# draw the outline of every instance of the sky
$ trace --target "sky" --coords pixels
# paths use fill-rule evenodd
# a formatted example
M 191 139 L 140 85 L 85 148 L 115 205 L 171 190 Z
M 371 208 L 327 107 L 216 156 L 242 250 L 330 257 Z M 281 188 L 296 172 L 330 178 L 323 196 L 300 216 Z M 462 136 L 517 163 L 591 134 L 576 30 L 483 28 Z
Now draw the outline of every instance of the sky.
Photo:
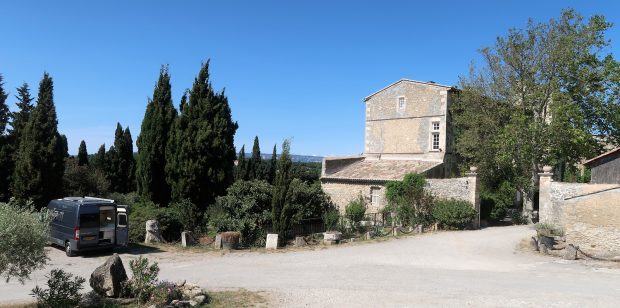
M 156 83 L 161 65 L 170 65 L 174 103 L 177 107 L 184 90 L 190 88 L 202 62 L 210 59 L 211 79 L 216 90 L 225 89 L 232 111 L 233 118 L 240 125 L 234 140 L 238 150 L 244 143 L 249 152 L 255 135 L 259 137 L 262 153 L 271 153 L 272 147 L 287 138 L 292 140 L 291 151 L 296 154 L 328 156 L 360 154 L 363 150 L 364 132 L 364 97 L 402 78 L 456 85 L 460 76 L 467 75 L 471 62 L 480 63 L 478 48 L 492 45 L 497 37 L 505 35 L 509 28 L 524 28 L 529 17 L 542 22 L 558 16 L 563 8 L 573 8 L 586 17 L 601 14 L 617 25 L 606 33 L 611 42 L 609 52 L 620 55 L 620 1 L 321 1 L 118 1 L 0 1 L 0 72 L 5 80 L 4 89 L 10 93 L 9 107 L 15 110 L 15 88 L 27 81 L 35 95 L 44 70 L 54 79 L 54 97 L 58 115 L 59 131 L 67 136 L 70 154 L 76 154 L 81 140 L 85 140 L 89 153 L 95 153 L 101 144 L 112 145 L 116 122 L 129 127 L 136 141 L 146 105 Z

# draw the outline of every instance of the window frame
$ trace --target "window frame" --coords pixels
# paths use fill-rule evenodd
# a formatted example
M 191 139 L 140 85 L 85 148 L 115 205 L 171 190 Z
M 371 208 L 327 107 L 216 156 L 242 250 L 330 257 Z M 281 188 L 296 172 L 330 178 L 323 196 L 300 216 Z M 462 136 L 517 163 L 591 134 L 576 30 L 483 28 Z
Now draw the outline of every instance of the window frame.
M 406 105 L 407 105 L 405 96 L 398 96 L 397 99 L 397 110 L 400 111 L 404 111 L 406 109 Z M 402 108 L 401 105 L 401 98 L 402 100 Z
M 437 120 L 431 120 L 430 131 L 431 131 L 430 136 L 430 151 L 433 152 L 440 152 L 441 150 L 441 142 L 440 135 L 441 125 L 441 121 Z M 435 141 L 436 138 L 436 143 Z

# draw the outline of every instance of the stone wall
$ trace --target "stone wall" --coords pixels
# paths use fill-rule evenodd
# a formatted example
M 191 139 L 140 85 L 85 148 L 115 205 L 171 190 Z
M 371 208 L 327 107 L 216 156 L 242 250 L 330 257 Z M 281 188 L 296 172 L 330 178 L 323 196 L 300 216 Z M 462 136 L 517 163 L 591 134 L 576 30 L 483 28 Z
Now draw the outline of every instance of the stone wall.
M 450 148 L 446 136 L 450 130 L 447 126 L 447 110 L 449 101 L 448 88 L 442 86 L 406 81 L 401 81 L 375 94 L 366 100 L 365 154 L 406 155 L 414 155 L 416 159 L 428 159 L 443 160 L 446 150 Z M 431 151 L 431 122 L 440 122 L 440 151 Z M 398 104 L 399 97 L 405 97 L 405 109 L 399 110 Z
M 613 189 L 589 195 L 581 196 L 566 200 L 563 205 L 563 229 L 564 227 L 567 242 L 578 246 L 583 250 L 587 252 L 606 257 L 620 256 L 620 188 Z
M 539 222 L 552 224 L 561 227 L 565 232 L 567 242 L 578 246 L 585 251 L 603 256 L 620 255 L 620 185 L 610 184 L 559 183 L 551 180 L 552 174 L 550 167 L 546 172 L 540 174 L 539 200 L 540 200 Z
M 387 205 L 385 194 L 385 182 L 370 183 L 366 182 L 349 182 L 333 180 L 323 180 L 322 185 L 323 190 L 330 196 L 332 201 L 339 209 L 343 214 L 347 204 L 361 195 L 364 199 L 368 207 L 367 213 L 377 213 Z M 478 179 L 476 173 L 469 173 L 467 177 L 446 179 L 427 179 L 427 184 L 426 189 L 438 198 L 447 199 L 456 199 L 470 202 L 479 213 L 480 211 L 479 192 Z M 373 206 L 370 202 L 370 194 L 373 187 L 380 188 L 380 195 L 379 206 Z M 477 228 L 479 225 L 479 215 L 474 223 Z

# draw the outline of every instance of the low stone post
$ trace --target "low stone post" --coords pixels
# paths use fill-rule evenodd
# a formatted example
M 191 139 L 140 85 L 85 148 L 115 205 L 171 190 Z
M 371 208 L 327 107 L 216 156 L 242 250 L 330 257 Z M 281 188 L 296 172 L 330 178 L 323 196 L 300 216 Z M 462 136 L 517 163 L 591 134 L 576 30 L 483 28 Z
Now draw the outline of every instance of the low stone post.
M 192 246 L 196 244 L 196 241 L 194 237 L 192 232 L 188 231 L 183 231 L 181 234 L 181 238 L 183 248 L 184 247 Z
M 164 241 L 163 237 L 161 236 L 159 222 L 156 220 L 147 220 L 145 224 L 146 231 L 145 238 L 145 242 L 146 244 L 153 243 L 163 243 Z
M 553 223 L 553 205 L 551 201 L 551 185 L 553 173 L 552 171 L 552 167 L 548 166 L 543 166 L 543 172 L 538 174 L 539 176 L 539 223 Z
M 473 223 L 473 227 L 476 229 L 480 228 L 480 203 L 479 188 L 480 190 L 479 180 L 477 172 L 478 168 L 474 166 L 470 167 L 470 172 L 466 173 L 468 180 L 468 184 L 469 194 L 468 198 L 473 207 L 477 213 L 474 219 Z
M 400 227 L 393 227 L 393 236 L 398 236 L 399 230 L 400 232 Z
M 223 249 L 222 248 L 222 243 L 221 234 L 218 233 L 215 238 L 214 244 L 214 248 L 217 250 Z
M 266 249 L 269 250 L 276 250 L 278 247 L 278 240 L 279 235 L 277 233 L 275 234 L 267 234 L 266 243 Z

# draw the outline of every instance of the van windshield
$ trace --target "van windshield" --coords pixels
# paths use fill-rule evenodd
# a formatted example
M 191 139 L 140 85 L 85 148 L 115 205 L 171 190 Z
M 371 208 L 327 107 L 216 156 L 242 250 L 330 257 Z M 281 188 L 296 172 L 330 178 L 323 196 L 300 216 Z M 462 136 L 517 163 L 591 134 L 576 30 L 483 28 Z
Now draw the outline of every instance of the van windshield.
M 97 214 L 84 214 L 80 215 L 80 228 L 99 228 L 99 215 Z

